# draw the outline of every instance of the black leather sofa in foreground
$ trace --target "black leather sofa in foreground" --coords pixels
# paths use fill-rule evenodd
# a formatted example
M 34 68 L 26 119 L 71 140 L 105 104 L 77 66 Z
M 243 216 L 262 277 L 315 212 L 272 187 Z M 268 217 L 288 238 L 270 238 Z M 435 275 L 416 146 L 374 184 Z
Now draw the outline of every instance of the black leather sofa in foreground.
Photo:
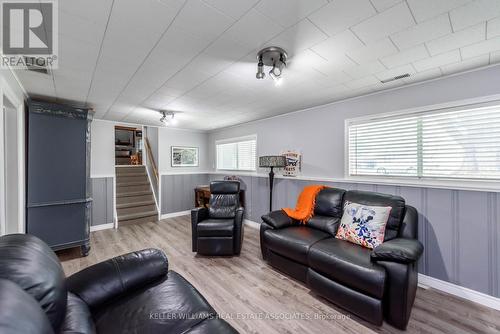
M 274 211 L 262 217 L 263 222 L 260 229 L 260 239 L 263 258 L 279 270 L 307 284 L 311 290 L 364 319 L 380 326 L 384 320 L 398 328 L 403 329 L 407 327 L 417 288 L 417 262 L 423 251 L 423 245 L 417 240 L 418 216 L 416 209 L 407 205 L 402 197 L 377 193 L 326 188 L 317 195 L 313 217 L 304 226 L 293 220 L 282 211 Z M 385 231 L 384 242 L 373 250 L 342 240 L 335 238 L 342 215 L 345 201 L 372 206 L 388 206 L 392 208 Z
M 192 285 L 174 271 L 168 271 L 168 262 L 164 253 L 156 249 L 148 249 L 131 253 L 108 260 L 84 269 L 66 279 L 60 263 L 56 255 L 44 242 L 31 235 L 14 234 L 0 237 L 0 334 L 55 333 L 191 333 L 238 333 L 230 325 L 216 316 L 216 312 Z

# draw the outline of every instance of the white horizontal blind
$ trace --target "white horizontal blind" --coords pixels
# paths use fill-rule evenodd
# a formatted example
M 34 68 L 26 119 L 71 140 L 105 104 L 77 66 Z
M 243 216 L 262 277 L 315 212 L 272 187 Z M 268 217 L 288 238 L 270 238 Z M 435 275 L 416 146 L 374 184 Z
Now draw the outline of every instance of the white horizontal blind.
M 423 112 L 404 117 L 389 117 L 349 124 L 348 129 L 349 175 L 370 176 L 389 176 L 423 178 L 480 179 L 500 179 L 500 106 L 488 106 Z
M 248 139 L 244 140 L 236 140 L 233 142 L 227 142 L 216 144 L 217 158 L 217 169 L 224 170 L 239 170 L 252 171 L 256 170 L 256 139 Z

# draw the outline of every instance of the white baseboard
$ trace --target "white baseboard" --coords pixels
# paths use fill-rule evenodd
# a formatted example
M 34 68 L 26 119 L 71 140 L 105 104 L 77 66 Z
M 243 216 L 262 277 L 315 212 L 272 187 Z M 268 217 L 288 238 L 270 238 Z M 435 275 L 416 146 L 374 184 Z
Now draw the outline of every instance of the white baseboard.
M 162 219 L 166 219 L 180 216 L 189 215 L 190 215 L 191 210 L 188 210 L 184 211 L 176 212 L 164 214 L 159 217 Z
M 90 226 L 90 232 L 98 231 L 101 230 L 110 229 L 114 228 L 115 224 L 113 223 L 108 223 L 106 224 L 97 225 L 93 226 Z
M 246 219 L 244 219 L 244 224 L 251 228 L 258 229 L 260 229 L 260 224 L 254 221 Z
M 430 287 L 453 295 L 497 310 L 500 310 L 500 299 L 474 290 L 441 280 L 428 276 L 419 273 L 418 278 L 419 282 L 419 286 L 425 288 Z

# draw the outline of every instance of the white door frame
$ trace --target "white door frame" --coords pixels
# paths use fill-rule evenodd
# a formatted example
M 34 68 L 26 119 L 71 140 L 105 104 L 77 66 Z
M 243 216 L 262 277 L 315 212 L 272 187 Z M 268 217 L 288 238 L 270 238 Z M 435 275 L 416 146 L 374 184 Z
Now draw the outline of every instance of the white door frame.
M 13 105 L 16 112 L 16 119 L 17 127 L 16 131 L 17 135 L 17 156 L 18 160 L 17 164 L 18 168 L 18 207 L 18 222 L 17 224 L 18 228 L 17 233 L 25 233 L 25 154 L 24 149 L 25 145 L 24 108 L 24 101 L 19 99 L 14 93 L 8 85 L 6 81 L 2 78 L 0 82 L 0 100 L 1 108 L 0 127 L 3 133 L 6 109 L 4 99 L 6 99 Z M 4 188 L 0 194 L 0 234 L 6 234 L 6 219 L 5 196 L 5 188 Z M 5 187 L 5 144 L 3 134 L 0 138 L 0 156 L 2 157 L 0 165 L 0 184 Z

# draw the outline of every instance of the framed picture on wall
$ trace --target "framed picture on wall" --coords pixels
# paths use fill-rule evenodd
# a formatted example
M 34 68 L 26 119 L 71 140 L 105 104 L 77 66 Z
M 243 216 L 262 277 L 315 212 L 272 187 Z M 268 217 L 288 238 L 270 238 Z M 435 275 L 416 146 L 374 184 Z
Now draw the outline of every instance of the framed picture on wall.
M 199 151 L 198 147 L 193 147 L 171 146 L 171 167 L 197 167 L 199 164 Z

